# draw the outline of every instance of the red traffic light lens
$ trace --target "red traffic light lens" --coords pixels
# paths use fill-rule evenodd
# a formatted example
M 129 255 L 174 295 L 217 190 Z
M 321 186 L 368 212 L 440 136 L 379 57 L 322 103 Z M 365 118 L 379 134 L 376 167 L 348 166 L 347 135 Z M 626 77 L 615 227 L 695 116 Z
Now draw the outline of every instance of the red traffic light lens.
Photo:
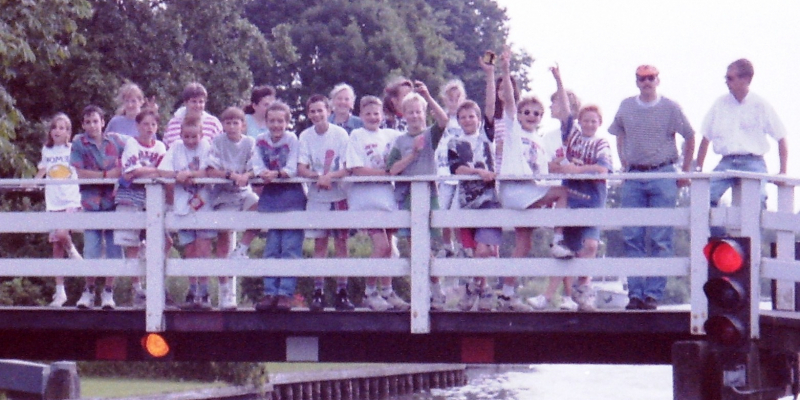
M 745 337 L 745 330 L 742 323 L 736 319 L 722 315 L 710 317 L 705 323 L 704 326 L 706 333 L 711 341 L 727 346 L 733 346 L 738 345 L 744 341 Z
M 711 304 L 729 310 L 737 309 L 743 306 L 746 295 L 744 287 L 738 282 L 727 277 L 721 277 L 723 278 L 711 279 L 703 285 L 703 290 Z
M 724 240 L 711 241 L 704 247 L 703 252 L 709 262 L 717 269 L 725 273 L 733 273 L 741 269 L 745 260 L 744 251 L 736 241 Z

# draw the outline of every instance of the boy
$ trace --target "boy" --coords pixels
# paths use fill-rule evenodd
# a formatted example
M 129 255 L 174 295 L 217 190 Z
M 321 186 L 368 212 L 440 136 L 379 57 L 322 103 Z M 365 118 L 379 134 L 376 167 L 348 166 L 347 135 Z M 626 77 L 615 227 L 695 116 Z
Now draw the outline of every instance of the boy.
M 162 177 L 174 178 L 177 184 L 174 193 L 174 211 L 176 215 L 187 215 L 191 213 L 209 211 L 209 190 L 207 185 L 194 184 L 194 178 L 202 178 L 206 176 L 205 169 L 210 151 L 210 143 L 206 140 L 202 140 L 201 115 L 189 113 L 183 120 L 181 124 L 181 140 L 174 143 L 167 152 L 158 168 Z M 211 254 L 212 239 L 218 235 L 215 230 L 180 230 L 177 235 L 179 243 L 184 246 L 184 258 L 209 258 Z M 189 289 L 185 297 L 184 308 L 206 310 L 211 308 L 208 290 L 208 277 L 200 277 L 198 283 L 198 277 L 189 277 Z
M 423 82 L 414 82 L 415 92 L 407 95 L 401 102 L 401 110 L 407 122 L 407 132 L 396 139 L 388 157 L 387 166 L 391 175 L 415 176 L 420 175 L 432 175 L 436 173 L 436 166 L 434 151 L 442 137 L 448 123 L 448 118 L 446 113 L 432 97 Z M 410 182 L 397 182 L 395 189 L 395 199 L 398 203 L 400 209 L 410 210 Z M 444 308 L 443 300 L 444 298 L 438 277 L 431 277 L 432 309 Z M 381 295 L 396 309 L 406 310 L 410 306 L 395 294 L 391 287 L 384 286 Z M 431 195 L 431 210 L 438 210 L 438 196 L 435 183 L 431 183 L 430 187 Z M 426 124 L 426 116 L 429 104 L 436 123 L 429 128 Z M 398 231 L 398 236 L 410 236 L 408 230 L 402 229 Z M 369 297 L 375 289 L 367 287 Z M 438 236 L 438 232 L 433 232 L 433 236 Z
M 383 102 L 375 96 L 364 96 L 360 103 L 360 117 L 364 125 L 351 133 L 347 149 L 346 165 L 351 173 L 358 176 L 389 176 L 386 161 L 393 142 L 401 133 L 393 129 L 380 129 L 383 118 Z M 348 189 L 348 204 L 350 210 L 361 211 L 392 211 L 397 209 L 397 204 L 394 199 L 393 188 L 391 182 L 357 182 Z M 393 254 L 390 240 L 391 232 L 384 229 L 366 229 L 372 243 L 372 258 L 388 258 Z M 391 308 L 390 304 L 374 290 L 370 294 L 374 294 L 368 303 L 369 308 L 376 311 L 385 311 Z M 378 277 L 366 277 L 366 287 L 377 288 Z M 380 277 L 382 287 L 391 287 L 391 277 Z
M 448 144 L 448 160 L 451 173 L 459 175 L 479 175 L 482 181 L 458 181 L 458 204 L 461 209 L 495 209 L 500 207 L 495 188 L 495 177 L 492 144 L 486 134 L 480 131 L 481 112 L 479 107 L 474 101 L 468 100 L 457 107 L 456 115 L 459 125 L 463 131 L 463 136 L 451 138 Z M 479 311 L 491 311 L 494 305 L 492 290 L 486 284 L 486 277 L 474 277 L 472 284 L 467 284 L 464 295 L 458 305 L 461 310 L 470 311 L 477 299 Z M 472 235 L 477 243 L 474 256 L 481 258 L 496 256 L 496 248 L 502 243 L 502 230 L 498 228 L 477 228 Z M 527 311 L 531 309 L 526 305 L 513 293 L 498 296 L 501 311 Z
M 274 183 L 274 179 L 295 177 L 298 163 L 299 143 L 295 135 L 286 131 L 291 115 L 289 106 L 277 100 L 267 108 L 267 123 L 269 132 L 259 135 L 256 141 L 255 155 L 252 159 L 252 167 L 255 175 L 261 177 L 265 183 L 258 204 L 258 212 L 281 212 L 306 210 L 306 196 L 301 183 Z M 263 254 L 263 258 L 283 259 L 301 258 L 304 233 L 302 229 L 269 229 L 267 233 L 266 245 Z M 290 311 L 297 279 L 293 277 L 264 277 L 264 297 L 255 307 L 257 311 Z
M 133 184 L 133 180 L 143 178 L 153 178 L 159 176 L 157 167 L 166 152 L 165 144 L 155 139 L 158 128 L 158 116 L 155 111 L 149 109 L 139 113 L 135 119 L 139 133 L 137 137 L 128 140 L 121 157 L 122 175 L 115 200 L 117 212 L 130 212 L 145 211 L 145 187 L 141 184 Z M 142 236 L 143 232 L 139 230 L 116 230 L 113 235 L 115 244 L 123 246 L 126 261 L 138 263 L 144 259 L 140 249 L 143 245 Z M 134 307 L 145 307 L 145 296 L 139 277 L 132 277 L 132 295 Z
M 175 116 L 168 123 L 163 136 L 163 141 L 167 148 L 180 139 L 181 123 L 184 117 L 190 113 L 198 113 L 202 115 L 201 118 L 203 137 L 210 141 L 223 132 L 223 127 L 218 119 L 205 111 L 205 107 L 207 98 L 207 92 L 205 88 L 201 83 L 193 82 L 186 85 L 182 94 L 182 99 L 186 108 L 184 113 L 176 112 Z
M 299 138 L 299 151 L 297 172 L 300 177 L 318 179 L 309 186 L 306 210 L 311 211 L 342 211 L 348 209 L 346 195 L 339 182 L 331 181 L 348 175 L 344 163 L 345 154 L 349 138 L 347 132 L 342 128 L 329 122 L 330 108 L 329 101 L 324 95 L 316 94 L 310 97 L 306 104 L 308 119 L 314 124 L 302 132 Z M 336 258 L 347 258 L 348 254 L 347 243 L 348 229 L 336 229 L 334 230 L 307 230 L 304 235 L 315 240 L 314 258 L 327 258 L 329 234 L 333 236 Z M 336 309 L 344 311 L 355 309 L 347 297 L 347 277 L 337 277 Z M 312 311 L 321 311 L 325 306 L 323 277 L 314 277 L 314 292 L 308 308 Z
M 82 110 L 82 125 L 84 132 L 73 139 L 70 160 L 71 166 L 75 168 L 80 179 L 96 179 L 119 178 L 121 172 L 119 161 L 128 138 L 112 132 L 103 133 L 104 111 L 96 105 L 89 105 Z M 109 260 L 122 258 L 121 248 L 113 243 L 113 230 L 84 230 L 84 259 L 99 259 L 103 253 Z M 84 212 L 109 212 L 115 209 L 113 185 L 90 184 L 92 185 L 80 185 L 81 203 Z M 82 309 L 92 308 L 95 303 L 95 277 L 87 277 L 85 288 L 76 306 Z M 105 286 L 101 291 L 101 306 L 106 309 L 113 309 L 115 305 L 113 298 L 114 277 L 106 277 Z
M 254 154 L 255 139 L 244 135 L 244 112 L 237 107 L 229 107 L 220 115 L 223 122 L 224 135 L 217 136 L 212 142 L 208 165 L 206 171 L 208 177 L 226 179 L 232 183 L 214 185 L 211 192 L 211 206 L 213 210 L 238 211 L 255 211 L 258 201 L 258 197 L 253 191 L 249 183 L 252 174 L 249 172 L 251 160 Z M 258 230 L 248 230 L 244 233 L 240 243 L 233 252 L 229 252 L 230 244 L 236 238 L 230 230 L 219 231 L 216 252 L 218 258 L 247 258 L 247 251 Z M 236 308 L 235 286 L 235 279 L 219 276 L 219 309 L 228 310 Z

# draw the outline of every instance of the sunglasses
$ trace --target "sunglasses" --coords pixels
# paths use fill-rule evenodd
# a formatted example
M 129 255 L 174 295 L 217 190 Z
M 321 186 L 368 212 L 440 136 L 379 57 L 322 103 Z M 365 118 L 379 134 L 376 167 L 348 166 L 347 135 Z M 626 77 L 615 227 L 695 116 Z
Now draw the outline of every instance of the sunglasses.
M 526 110 L 521 113 L 526 116 L 533 114 L 534 118 L 535 117 L 543 116 L 544 112 L 540 111 L 536 111 Z
M 649 75 L 647 76 L 637 76 L 637 81 L 640 82 L 650 81 L 651 82 L 655 81 L 657 77 L 654 75 Z

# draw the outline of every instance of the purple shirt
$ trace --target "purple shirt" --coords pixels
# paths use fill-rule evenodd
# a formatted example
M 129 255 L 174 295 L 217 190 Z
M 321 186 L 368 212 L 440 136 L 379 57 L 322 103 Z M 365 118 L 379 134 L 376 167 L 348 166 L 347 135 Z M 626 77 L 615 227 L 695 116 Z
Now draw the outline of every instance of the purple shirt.
M 73 139 L 70 162 L 74 168 L 95 171 L 107 171 L 117 167 L 126 142 L 130 138 L 112 132 L 102 134 L 99 146 L 85 134 L 80 134 Z M 110 185 L 80 185 L 81 199 L 82 208 L 86 211 L 109 211 L 114 210 L 114 187 Z

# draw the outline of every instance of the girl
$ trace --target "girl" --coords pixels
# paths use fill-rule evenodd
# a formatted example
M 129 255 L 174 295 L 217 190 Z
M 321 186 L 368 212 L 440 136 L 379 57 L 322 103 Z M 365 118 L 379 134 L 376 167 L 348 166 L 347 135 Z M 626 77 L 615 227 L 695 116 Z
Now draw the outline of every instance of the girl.
M 345 129 L 349 135 L 354 129 L 360 128 L 364 125 L 362 119 L 351 114 L 355 104 L 355 95 L 353 87 L 345 83 L 340 83 L 333 88 L 330 93 L 330 97 L 332 104 L 332 112 L 329 117 L 328 121 Z
M 72 132 L 70 120 L 64 113 L 57 113 L 50 122 L 46 143 L 42 149 L 42 158 L 38 165 L 38 171 L 35 178 L 40 179 L 47 177 L 49 179 L 77 179 L 77 173 L 70 163 L 71 144 L 70 140 Z M 75 212 L 81 209 L 81 199 L 78 184 L 69 184 L 59 185 L 55 184 L 45 186 L 45 194 L 46 210 L 52 212 Z M 71 259 L 83 259 L 73 243 L 70 230 L 60 229 L 50 232 L 49 240 L 53 245 L 53 258 L 59 259 L 64 257 L 66 252 Z M 67 300 L 63 277 L 56 277 L 56 287 L 54 296 L 50 306 L 61 307 Z
M 244 110 L 245 114 L 246 134 L 251 137 L 256 138 L 261 134 L 268 132 L 266 117 L 266 110 L 276 99 L 276 91 L 274 87 L 266 85 L 254 88 L 251 94 L 250 105 L 245 106 Z
M 105 132 L 114 132 L 133 137 L 137 137 L 139 133 L 136 122 L 136 116 L 145 108 L 152 109 L 156 112 L 158 108 L 153 98 L 146 102 L 142 91 L 140 87 L 133 83 L 125 83 L 119 90 L 115 100 L 118 104 L 117 114 L 107 124 Z

